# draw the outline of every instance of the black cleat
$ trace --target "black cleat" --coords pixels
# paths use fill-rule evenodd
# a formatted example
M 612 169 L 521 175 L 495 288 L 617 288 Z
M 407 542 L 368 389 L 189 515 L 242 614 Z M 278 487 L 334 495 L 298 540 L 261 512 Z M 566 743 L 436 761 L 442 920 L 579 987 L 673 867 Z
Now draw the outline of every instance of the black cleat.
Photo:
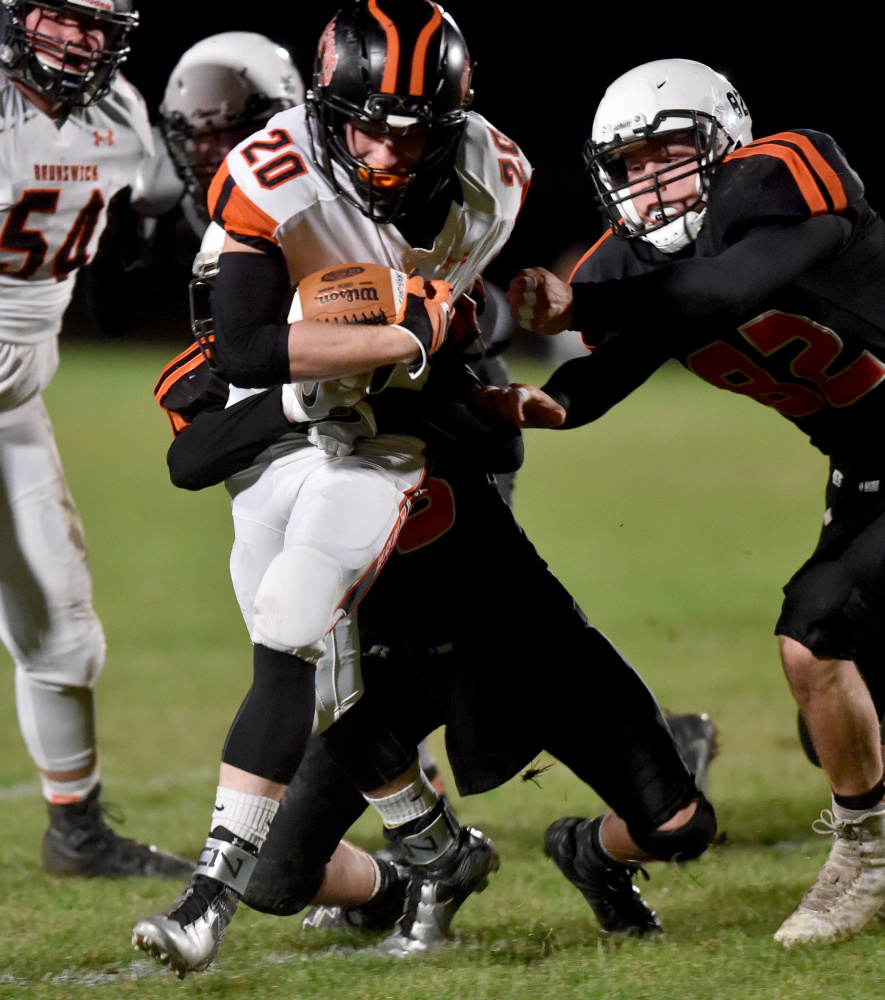
M 100 789 L 96 788 L 84 801 L 65 805 L 49 804 L 50 825 L 44 836 L 42 844 L 42 864 L 45 870 L 54 875 L 77 875 L 91 877 L 188 877 L 194 869 L 194 863 L 178 856 L 118 835 L 104 822 L 105 808 L 100 799 Z
M 302 928 L 322 929 L 339 927 L 369 931 L 381 931 L 393 929 L 404 910 L 411 869 L 404 865 L 389 862 L 375 857 L 381 871 L 382 883 L 377 893 L 371 900 L 358 906 L 348 908 L 321 904 L 312 907 L 302 921 Z
M 710 764 L 719 752 L 716 728 L 706 712 L 701 714 L 683 714 L 666 716 L 667 724 L 685 762 L 694 776 L 697 787 L 706 795 L 708 790 L 708 777 Z
M 598 841 L 598 830 L 602 818 L 565 817 L 555 821 L 545 832 L 544 850 L 565 876 L 582 894 L 593 910 L 602 928 L 607 934 L 637 937 L 648 937 L 662 933 L 663 928 L 656 914 L 645 902 L 633 881 L 641 866 L 623 864 L 603 856 Z

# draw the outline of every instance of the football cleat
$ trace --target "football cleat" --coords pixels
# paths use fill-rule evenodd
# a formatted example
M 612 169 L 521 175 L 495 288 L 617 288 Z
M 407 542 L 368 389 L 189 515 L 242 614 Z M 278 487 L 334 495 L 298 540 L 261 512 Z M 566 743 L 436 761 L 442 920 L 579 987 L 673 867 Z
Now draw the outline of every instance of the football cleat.
M 411 869 L 403 865 L 385 861 L 375 856 L 381 871 L 381 886 L 374 897 L 362 905 L 347 908 L 339 906 L 319 905 L 312 907 L 302 921 L 302 928 L 309 929 L 345 928 L 369 931 L 382 931 L 394 928 L 404 909 Z
M 139 921 L 133 929 L 132 944 L 138 950 L 146 952 L 163 964 L 172 968 L 181 980 L 187 973 L 204 971 L 216 956 L 222 939 L 239 903 L 239 895 L 229 886 L 205 875 L 193 875 L 183 895 L 164 912 Z
M 706 712 L 701 714 L 690 714 L 668 715 L 666 720 L 674 740 L 686 764 L 693 775 L 698 789 L 706 795 L 708 790 L 708 775 L 711 762 L 718 754 L 717 730 Z
M 42 866 L 52 875 L 77 875 L 91 877 L 188 877 L 194 869 L 194 862 L 117 834 L 105 821 L 105 807 L 100 800 L 100 788 L 96 787 L 84 801 L 61 805 L 49 803 L 50 824 L 43 838 L 41 852 Z
M 406 892 L 405 909 L 396 926 L 396 930 L 378 945 L 378 950 L 384 954 L 401 957 L 425 953 L 439 947 L 449 940 L 450 926 L 455 915 L 468 896 L 487 887 L 490 875 L 499 869 L 500 858 L 491 841 L 479 831 L 469 827 L 461 829 L 451 847 L 439 858 L 428 864 L 413 867 Z
M 813 825 L 815 832 L 833 835 L 833 844 L 830 853 L 815 882 L 792 913 L 774 935 L 775 940 L 787 947 L 799 943 L 832 943 L 855 936 L 885 905 L 885 806 L 854 819 L 846 820 L 825 809 Z
M 639 865 L 626 865 L 604 856 L 598 843 L 598 832 L 602 818 L 564 817 L 554 822 L 545 833 L 544 850 L 570 882 L 580 891 L 593 910 L 605 934 L 638 937 L 648 937 L 662 933 L 662 926 L 655 912 L 646 904 L 633 880 L 637 872 L 642 870 Z

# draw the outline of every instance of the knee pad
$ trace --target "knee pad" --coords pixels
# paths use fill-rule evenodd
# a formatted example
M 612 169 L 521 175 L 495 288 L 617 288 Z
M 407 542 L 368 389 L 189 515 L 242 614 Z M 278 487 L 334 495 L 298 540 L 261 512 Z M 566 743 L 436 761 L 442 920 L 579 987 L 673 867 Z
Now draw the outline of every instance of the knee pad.
M 332 556 L 312 546 L 298 544 L 288 546 L 269 566 L 256 593 L 252 613 L 252 641 L 278 651 L 290 653 L 310 662 L 316 662 L 325 651 L 325 637 L 336 621 L 336 610 L 343 598 L 345 590 L 341 565 Z
M 106 643 L 102 625 L 91 609 L 73 618 L 56 620 L 40 638 L 39 644 L 30 649 L 18 649 L 13 656 L 17 669 L 36 685 L 51 689 L 78 688 L 92 689 L 101 673 L 105 663 Z
M 639 833 L 630 828 L 630 834 L 637 845 L 657 860 L 682 862 L 692 860 L 700 856 L 713 840 L 717 829 L 717 822 L 712 804 L 701 794 L 698 800 L 696 809 L 690 820 L 681 827 L 673 830 L 655 830 Z
M 291 916 L 306 908 L 319 892 L 324 876 L 324 866 L 318 866 L 308 863 L 307 859 L 300 859 L 290 855 L 284 864 L 260 856 L 242 899 L 250 908 L 277 916 Z

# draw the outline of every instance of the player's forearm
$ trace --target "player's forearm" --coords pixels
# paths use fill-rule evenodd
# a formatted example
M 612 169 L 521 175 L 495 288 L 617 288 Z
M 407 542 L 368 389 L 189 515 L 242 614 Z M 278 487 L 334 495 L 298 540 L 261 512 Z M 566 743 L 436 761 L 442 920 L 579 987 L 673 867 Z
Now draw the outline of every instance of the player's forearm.
M 283 414 L 280 389 L 276 388 L 247 398 L 226 408 L 211 408 L 200 413 L 173 441 L 166 456 L 171 480 L 175 486 L 190 490 L 199 490 L 219 483 L 249 466 L 258 454 L 293 427 Z
M 357 374 L 388 364 L 409 364 L 420 358 L 420 349 L 416 340 L 399 327 L 333 324 L 303 319 L 290 325 L 288 338 L 289 369 L 291 381 L 321 380 Z
M 613 328 L 626 327 L 644 334 L 654 327 L 677 318 L 684 323 L 700 324 L 712 321 L 737 321 L 749 310 L 758 307 L 772 295 L 842 249 L 853 231 L 848 220 L 834 215 L 823 215 L 794 224 L 760 226 L 714 257 L 698 257 L 675 261 L 647 273 L 616 280 L 582 282 L 580 270 L 572 287 L 574 298 L 573 326 L 582 332 L 586 344 L 597 343 L 595 336 Z

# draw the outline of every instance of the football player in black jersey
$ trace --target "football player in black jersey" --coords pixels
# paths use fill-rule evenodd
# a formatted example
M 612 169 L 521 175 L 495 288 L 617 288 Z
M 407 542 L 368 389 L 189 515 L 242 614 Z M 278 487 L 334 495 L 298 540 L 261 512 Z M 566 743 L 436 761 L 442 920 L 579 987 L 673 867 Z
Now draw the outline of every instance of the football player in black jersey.
M 597 419 L 672 357 L 713 385 L 756 399 L 794 422 L 831 461 L 824 522 L 817 549 L 784 588 L 785 599 L 776 628 L 784 669 L 832 791 L 832 812 L 824 815 L 835 844 L 819 878 L 774 936 L 783 944 L 838 941 L 859 932 L 885 902 L 885 797 L 878 717 L 863 674 L 879 667 L 885 619 L 885 474 L 879 438 L 885 388 L 885 224 L 864 199 L 864 186 L 831 136 L 802 128 L 752 140 L 750 114 L 736 89 L 711 68 L 689 60 L 666 59 L 638 66 L 611 84 L 599 106 L 583 157 L 611 227 L 578 264 L 567 284 L 540 267 L 519 272 L 506 293 L 514 315 L 539 334 L 579 329 L 590 353 L 560 366 L 541 389 L 529 386 L 483 391 L 484 402 L 523 426 L 575 427 Z
M 523 458 L 518 431 L 472 404 L 473 376 L 461 389 L 463 358 L 457 352 L 440 352 L 414 418 L 435 459 L 425 502 L 410 516 L 386 565 L 360 604 L 360 637 L 363 650 L 364 695 L 311 745 L 275 816 L 243 898 L 251 907 L 279 915 L 295 914 L 312 902 L 327 906 L 311 918 L 313 927 L 335 922 L 381 929 L 403 912 L 403 874 L 387 863 L 377 864 L 375 885 L 357 876 L 374 863 L 367 854 L 340 840 L 367 805 L 362 791 L 379 787 L 415 756 L 415 743 L 443 724 L 454 780 L 461 795 L 486 791 L 512 778 L 546 749 L 589 785 L 616 811 L 591 819 L 568 817 L 557 821 L 545 837 L 545 848 L 586 898 L 606 932 L 638 936 L 657 935 L 661 925 L 632 882 L 640 864 L 654 859 L 689 859 L 700 855 L 716 833 L 715 812 L 704 794 L 706 768 L 716 748 L 707 716 L 675 716 L 671 728 L 645 684 L 609 641 L 593 627 L 529 542 L 489 473 L 513 471 Z M 180 418 L 167 461 L 175 485 L 200 490 L 228 478 L 289 430 L 279 387 L 227 407 L 210 393 L 189 395 L 201 382 L 192 365 L 175 360 L 160 377 L 158 398 Z M 456 585 L 479 552 L 496 570 L 494 587 Z M 556 664 L 556 684 L 535 683 L 541 664 Z M 408 908 L 399 926 L 414 938 L 416 911 Z M 423 932 L 413 951 L 425 950 L 435 942 Z M 517 629 L 490 627 L 504 621 L 519 622 Z

